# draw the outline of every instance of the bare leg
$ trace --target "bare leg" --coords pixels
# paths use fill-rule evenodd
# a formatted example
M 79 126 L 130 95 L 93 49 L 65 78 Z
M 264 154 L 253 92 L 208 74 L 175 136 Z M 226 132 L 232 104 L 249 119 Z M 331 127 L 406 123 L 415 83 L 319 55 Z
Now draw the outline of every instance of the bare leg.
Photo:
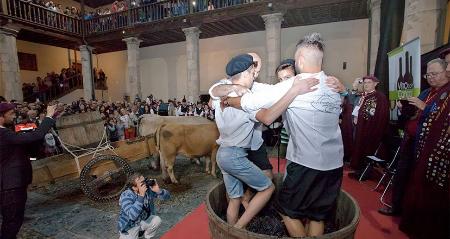
M 247 209 L 238 221 L 234 226 L 238 228 L 244 228 L 250 221 L 266 204 L 270 199 L 271 196 L 274 191 L 275 187 L 272 183 L 271 186 L 263 191 L 257 192 L 253 198 L 250 202 Z
M 227 209 L 227 222 L 232 225 L 234 225 L 238 220 L 239 209 L 241 202 L 241 198 L 235 198 L 231 199 L 230 197 Z
M 211 175 L 215 177 L 217 177 L 216 171 L 216 167 L 217 163 L 216 160 L 216 156 L 218 148 L 217 147 L 212 150 L 211 155 L 209 159 L 210 159 L 211 167 Z
M 325 226 L 323 221 L 315 221 L 311 220 L 309 224 L 310 224 L 308 232 L 308 236 L 318 236 L 323 235 Z
M 305 237 L 306 235 L 306 231 L 304 226 L 302 222 L 298 219 L 293 219 L 287 216 L 280 214 L 282 216 L 283 220 L 284 223 L 288 231 L 290 237 Z
M 246 210 L 250 201 L 254 195 L 250 189 L 247 189 L 244 194 L 243 198 L 242 199 L 242 205 L 243 205 Z M 272 170 L 263 170 L 263 173 L 271 180 L 273 179 L 273 175 Z
M 253 196 L 253 194 L 251 190 L 249 189 L 251 188 L 247 188 L 247 189 L 244 194 L 242 198 L 242 204 L 246 210 L 247 210 L 249 203 Z

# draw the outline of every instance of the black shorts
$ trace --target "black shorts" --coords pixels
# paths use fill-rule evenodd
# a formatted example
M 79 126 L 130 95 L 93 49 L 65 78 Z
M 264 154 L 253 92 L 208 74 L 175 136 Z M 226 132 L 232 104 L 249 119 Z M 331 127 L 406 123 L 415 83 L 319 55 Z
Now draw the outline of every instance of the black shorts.
M 269 161 L 265 144 L 263 143 L 258 150 L 255 151 L 253 150 L 248 149 L 247 152 L 247 158 L 258 167 L 262 170 L 272 170 L 273 168 L 270 162 Z
M 282 214 L 294 219 L 303 219 L 305 218 L 316 221 L 322 221 L 331 215 L 333 209 L 340 191 L 343 174 L 343 167 L 327 171 L 321 171 L 313 169 L 291 162 L 290 162 L 286 169 L 287 174 L 277 199 L 276 207 Z

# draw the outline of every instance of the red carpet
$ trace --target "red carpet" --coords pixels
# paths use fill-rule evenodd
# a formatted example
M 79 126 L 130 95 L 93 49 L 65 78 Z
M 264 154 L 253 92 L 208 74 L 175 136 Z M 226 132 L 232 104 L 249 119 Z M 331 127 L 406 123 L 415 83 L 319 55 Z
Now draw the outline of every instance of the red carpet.
M 404 239 L 408 238 L 405 234 L 398 229 L 399 218 L 388 217 L 380 214 L 377 211 L 381 204 L 378 199 L 382 193 L 370 191 L 375 186 L 375 182 L 369 181 L 362 183 L 348 178 L 346 170 L 344 173 L 343 189 L 352 195 L 357 200 L 362 213 L 355 237 L 357 239 L 380 239 L 384 238 L 395 239 Z M 203 202 L 199 207 L 189 214 L 162 237 L 164 239 L 177 239 L 181 238 L 186 239 L 210 239 L 211 237 L 208 230 L 208 220 L 205 205 Z M 286 162 L 285 160 L 280 160 L 280 171 L 283 172 L 285 168 Z M 271 162 L 274 167 L 274 172 L 277 172 L 277 159 L 271 159 Z

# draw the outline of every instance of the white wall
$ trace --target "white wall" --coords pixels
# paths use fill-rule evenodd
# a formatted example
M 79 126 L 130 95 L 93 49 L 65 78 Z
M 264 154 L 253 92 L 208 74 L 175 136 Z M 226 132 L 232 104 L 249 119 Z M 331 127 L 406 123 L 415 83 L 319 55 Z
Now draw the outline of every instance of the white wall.
M 126 51 L 120 51 L 116 52 L 101 54 L 97 55 L 98 59 L 98 67 L 104 71 L 107 77 L 107 82 L 109 97 L 110 99 L 115 101 L 123 99 L 126 90 L 125 85 L 126 74 L 127 66 L 127 60 Z M 93 65 L 96 66 L 97 62 L 97 58 L 93 56 Z
M 347 86 L 351 86 L 351 82 L 357 77 L 365 75 L 367 60 L 368 19 L 357 20 L 281 29 L 281 54 L 283 59 L 293 57 L 295 47 L 299 39 L 308 33 L 316 31 L 322 34 L 326 46 L 325 50 L 324 69 L 328 74 L 336 76 L 344 82 Z M 172 97 L 182 98 L 185 94 L 187 77 L 185 47 L 185 42 L 180 42 L 141 48 L 140 53 L 140 63 L 142 95 L 146 96 L 150 94 L 165 100 Z M 204 39 L 200 39 L 200 93 L 207 93 L 208 88 L 216 81 L 225 76 L 225 66 L 229 59 L 238 54 L 248 52 L 255 52 L 261 55 L 263 68 L 259 78 L 264 78 L 267 74 L 264 69 L 265 61 L 265 31 L 255 32 Z M 108 53 L 99 55 L 99 67 L 104 69 L 108 77 L 108 83 L 110 87 L 110 97 L 115 100 L 121 99 L 125 91 L 126 68 L 126 51 Z M 343 61 L 347 62 L 347 70 L 342 70 Z
M 53 72 L 60 73 L 61 69 L 69 67 L 69 54 L 67 49 L 63 48 L 40 44 L 25 41 L 17 40 L 17 48 L 18 52 L 20 52 L 32 54 L 36 54 L 37 64 L 38 71 L 20 70 L 21 79 L 23 83 L 31 83 L 36 82 L 36 77 L 45 77 L 48 72 Z M 74 50 L 70 50 L 70 55 L 73 62 L 75 59 L 75 55 Z M 77 61 L 80 62 L 80 54 L 77 50 Z
M 321 33 L 325 43 L 325 51 L 324 64 L 323 68 L 326 73 L 337 77 L 350 87 L 354 79 L 361 76 L 366 75 L 367 63 L 368 26 L 368 19 L 357 20 L 324 24 L 282 29 L 282 58 L 293 57 L 295 47 L 299 39 L 308 33 L 317 32 Z M 343 62 L 347 62 L 347 68 L 343 71 Z

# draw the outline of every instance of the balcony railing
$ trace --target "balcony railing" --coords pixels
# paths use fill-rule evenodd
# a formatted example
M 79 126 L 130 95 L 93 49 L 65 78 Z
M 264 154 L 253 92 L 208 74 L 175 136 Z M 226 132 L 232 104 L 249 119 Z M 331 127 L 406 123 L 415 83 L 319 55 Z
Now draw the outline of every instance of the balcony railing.
M 82 24 L 81 20 L 70 16 L 53 11 L 41 6 L 26 1 L 20 0 L 7 0 L 3 2 L 2 13 L 14 19 L 22 22 L 35 24 L 48 27 L 54 29 L 61 31 L 72 33 L 78 35 L 82 35 Z
M 128 28 L 138 24 L 157 21 L 173 17 L 182 16 L 190 14 L 212 10 L 259 1 L 260 0 L 211 0 L 212 5 L 208 5 L 208 1 L 200 0 L 167 0 L 161 2 L 146 4 L 139 6 L 132 6 L 128 10 L 107 15 L 95 17 L 85 21 L 86 27 L 86 33 L 87 35 L 112 31 L 119 30 L 123 28 Z
M 127 10 L 106 15 L 81 19 L 59 13 L 24 0 L 2 0 L 2 14 L 17 21 L 34 24 L 81 36 L 84 34 L 85 36 L 119 30 L 125 28 L 129 28 L 142 23 L 159 21 L 164 19 L 218 9 L 260 1 L 262 0 L 211 0 L 212 5 L 208 5 L 209 1 L 201 0 L 168 0 L 155 3 L 149 3 L 139 6 L 133 5 Z M 83 23 L 85 28 L 84 33 L 82 29 Z M 143 2 L 149 2 L 149 0 Z

